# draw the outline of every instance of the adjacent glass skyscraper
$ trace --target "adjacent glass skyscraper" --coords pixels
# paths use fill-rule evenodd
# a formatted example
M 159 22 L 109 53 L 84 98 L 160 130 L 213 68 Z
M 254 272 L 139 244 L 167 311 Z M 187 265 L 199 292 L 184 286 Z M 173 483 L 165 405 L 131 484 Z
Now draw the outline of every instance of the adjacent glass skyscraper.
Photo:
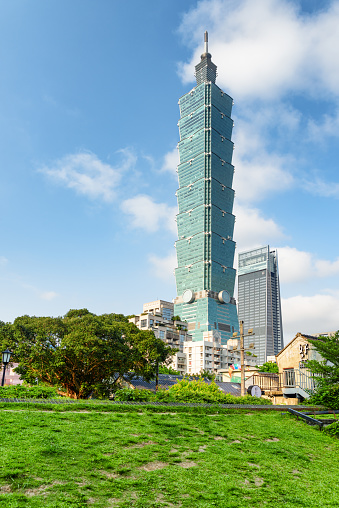
M 255 349 L 254 353 L 258 356 L 258 364 L 262 364 L 267 361 L 267 357 L 275 355 L 283 348 L 283 337 L 279 280 L 277 251 L 270 251 L 269 245 L 261 248 L 251 250 L 243 253 L 239 253 L 238 276 L 238 305 L 239 319 L 244 321 L 244 329 L 253 328 L 255 335 L 245 339 L 245 348 L 249 342 L 255 342 Z
M 220 339 L 222 344 L 226 344 L 233 332 L 238 331 L 238 323 L 236 303 L 233 297 L 236 272 L 233 267 L 235 246 L 233 235 L 235 218 L 233 212 L 234 192 L 232 188 L 234 168 L 232 164 L 233 144 L 231 140 L 233 124 L 231 114 L 233 99 L 216 85 L 217 68 L 212 61 L 208 48 L 207 32 L 205 32 L 205 50 L 195 68 L 197 86 L 179 99 L 180 116 L 179 125 L 180 141 L 178 145 L 180 160 L 178 168 L 179 188 L 177 192 L 179 211 L 177 216 L 178 240 L 176 244 L 178 267 L 175 271 L 177 290 L 174 313 L 188 322 L 188 329 L 194 341 Z

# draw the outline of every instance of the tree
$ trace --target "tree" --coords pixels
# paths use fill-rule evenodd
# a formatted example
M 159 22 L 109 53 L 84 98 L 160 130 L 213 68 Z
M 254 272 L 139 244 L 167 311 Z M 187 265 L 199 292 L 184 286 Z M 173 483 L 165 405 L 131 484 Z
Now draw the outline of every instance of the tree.
M 172 316 L 172 321 L 181 321 L 181 319 L 179 315 L 175 315 L 177 316 Z
M 315 381 L 315 393 L 312 394 L 309 400 L 310 403 L 323 405 L 329 408 L 335 409 L 339 409 L 339 330 L 333 337 L 326 337 L 322 336 L 310 341 L 313 345 L 315 349 L 321 356 L 323 360 L 310 360 L 307 362 L 307 366 L 314 375 Z
M 177 371 L 171 367 L 169 367 L 165 365 L 159 365 L 159 374 L 179 375 L 181 375 L 179 371 Z
M 320 354 L 323 359 L 319 361 L 315 360 L 310 360 L 306 363 L 311 372 L 319 376 L 317 379 L 318 386 L 328 386 L 339 385 L 339 331 L 337 331 L 334 336 L 322 336 L 310 341 L 313 345 L 316 351 Z
M 279 372 L 278 365 L 274 362 L 266 362 L 258 368 L 258 372 L 271 373 L 277 373 Z
M 96 316 L 85 309 L 69 311 L 64 317 L 53 318 L 24 316 L 16 319 L 12 325 L 0 326 L 0 336 L 5 344 L 13 350 L 12 361 L 19 364 L 16 370 L 26 381 L 31 382 L 37 378 L 48 384 L 61 386 L 68 396 L 74 398 L 85 398 L 92 394 L 106 395 L 116 387 L 119 377 L 131 371 L 149 381 L 155 374 L 156 362 L 165 363 L 173 353 L 172 349 L 154 336 L 153 332 L 140 330 L 122 315 L 110 314 Z

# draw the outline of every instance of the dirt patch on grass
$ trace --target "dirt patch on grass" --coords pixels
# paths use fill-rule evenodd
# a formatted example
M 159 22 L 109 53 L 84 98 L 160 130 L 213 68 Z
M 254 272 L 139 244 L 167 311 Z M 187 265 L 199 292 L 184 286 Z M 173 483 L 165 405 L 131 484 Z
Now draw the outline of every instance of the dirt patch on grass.
M 214 436 L 214 440 L 224 440 L 225 438 L 221 436 Z
M 293 469 L 292 474 L 294 475 L 298 475 L 302 474 L 302 472 L 297 470 L 298 469 Z
M 231 444 L 241 444 L 241 441 L 239 440 L 235 440 L 230 443 Z
M 262 478 L 256 477 L 255 476 L 254 481 L 255 486 L 262 486 L 264 482 L 264 480 Z
M 98 501 L 98 499 L 96 498 L 88 498 L 87 501 L 88 504 L 93 505 L 97 503 Z
M 260 469 L 260 465 L 252 463 L 248 463 L 248 466 L 253 467 Z
M 198 464 L 193 461 L 184 461 L 180 463 L 175 464 L 181 467 L 186 469 L 197 466 L 197 465 Z
M 171 507 L 175 508 L 179 508 L 183 505 L 182 504 L 180 501 L 178 505 L 174 505 L 174 504 L 170 502 L 165 500 L 163 494 L 159 493 L 156 498 L 156 502 L 159 503 L 161 503 L 161 506 Z
M 272 438 L 267 439 L 264 441 L 269 442 L 278 442 L 281 440 L 275 437 Z
M 27 497 L 32 497 L 46 494 L 46 490 L 48 487 L 47 485 L 43 485 L 37 488 L 24 490 L 26 491 L 24 492 Z
M 143 470 L 148 472 L 162 469 L 165 467 L 166 467 L 170 464 L 158 461 L 156 461 L 154 462 L 148 463 L 138 468 L 139 470 Z
M 182 457 L 185 457 L 195 452 L 192 450 L 187 450 L 181 453 Z
M 114 479 L 119 477 L 120 475 L 116 473 L 106 471 L 102 470 L 100 470 L 100 473 L 104 475 L 108 478 L 112 478 Z
M 118 506 L 118 505 L 122 500 L 123 499 L 113 498 L 109 498 L 107 502 L 109 503 L 108 508 L 113 508 L 117 506 Z
M 251 481 L 247 479 L 244 480 L 244 484 L 247 486 L 253 486 L 253 484 L 257 487 L 259 487 L 263 485 L 264 481 L 262 478 L 258 477 L 254 477 L 253 481 Z
M 206 451 L 207 445 L 202 445 L 204 446 L 200 446 L 198 450 L 198 452 L 199 452 L 201 453 Z
M 0 487 L 0 492 L 3 493 L 10 493 L 11 491 L 11 485 L 4 485 Z
M 133 449 L 142 448 L 149 445 L 152 445 L 159 444 L 153 441 L 146 441 L 148 442 L 144 442 L 138 443 L 129 447 L 129 449 Z

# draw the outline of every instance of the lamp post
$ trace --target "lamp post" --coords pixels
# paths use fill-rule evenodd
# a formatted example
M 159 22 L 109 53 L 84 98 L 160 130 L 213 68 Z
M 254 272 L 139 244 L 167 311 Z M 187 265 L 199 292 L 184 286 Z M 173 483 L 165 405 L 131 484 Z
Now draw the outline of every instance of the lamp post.
M 6 368 L 10 360 L 10 359 L 12 352 L 7 348 L 6 350 L 2 352 L 2 362 L 4 366 L 3 370 L 3 374 L 2 379 L 1 386 L 4 386 Z

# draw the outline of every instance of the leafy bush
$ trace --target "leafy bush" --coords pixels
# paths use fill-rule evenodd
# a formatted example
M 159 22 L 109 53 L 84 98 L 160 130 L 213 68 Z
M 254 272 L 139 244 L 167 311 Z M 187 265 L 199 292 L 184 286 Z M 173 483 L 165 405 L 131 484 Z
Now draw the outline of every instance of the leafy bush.
M 327 386 L 319 387 L 316 393 L 311 396 L 306 403 L 313 405 L 321 405 L 331 409 L 339 409 L 339 384 L 334 386 Z
M 7 386 L 0 387 L 0 398 L 8 398 L 31 399 L 52 399 L 62 397 L 58 391 L 56 387 L 47 386 L 43 385 L 32 386 L 24 385 L 13 385 Z
M 160 388 L 156 394 L 150 390 L 125 388 L 117 391 L 115 395 L 115 401 L 122 401 L 149 402 L 154 401 L 168 403 L 174 402 L 193 403 L 229 404 L 271 405 L 271 401 L 265 399 L 253 397 L 249 395 L 242 397 L 234 396 L 230 394 L 226 394 L 220 390 L 217 384 L 213 382 L 209 384 L 205 383 L 202 378 L 192 381 L 185 379 L 179 381 L 168 389 Z
M 145 389 L 140 389 L 124 388 L 116 391 L 115 396 L 115 401 L 131 401 L 146 402 L 150 401 L 154 398 L 154 394 L 151 390 Z
M 325 433 L 326 433 L 334 437 L 335 437 L 339 438 L 339 421 L 337 421 L 329 425 L 324 428 Z
M 164 365 L 159 365 L 159 374 L 165 374 L 176 375 L 180 375 L 180 373 L 181 372 L 177 371 L 171 367 Z
M 278 373 L 279 371 L 278 365 L 274 362 L 265 362 L 263 365 L 258 368 L 258 372 L 271 373 Z
M 214 382 L 207 384 L 201 379 L 191 381 L 187 379 L 183 379 L 171 387 L 167 390 L 159 390 L 156 395 L 156 400 L 167 402 L 207 403 L 238 404 L 266 404 L 270 405 L 271 401 L 264 399 L 253 397 L 249 395 L 242 397 L 234 396 L 230 394 L 226 394 L 219 389 L 218 385 Z

